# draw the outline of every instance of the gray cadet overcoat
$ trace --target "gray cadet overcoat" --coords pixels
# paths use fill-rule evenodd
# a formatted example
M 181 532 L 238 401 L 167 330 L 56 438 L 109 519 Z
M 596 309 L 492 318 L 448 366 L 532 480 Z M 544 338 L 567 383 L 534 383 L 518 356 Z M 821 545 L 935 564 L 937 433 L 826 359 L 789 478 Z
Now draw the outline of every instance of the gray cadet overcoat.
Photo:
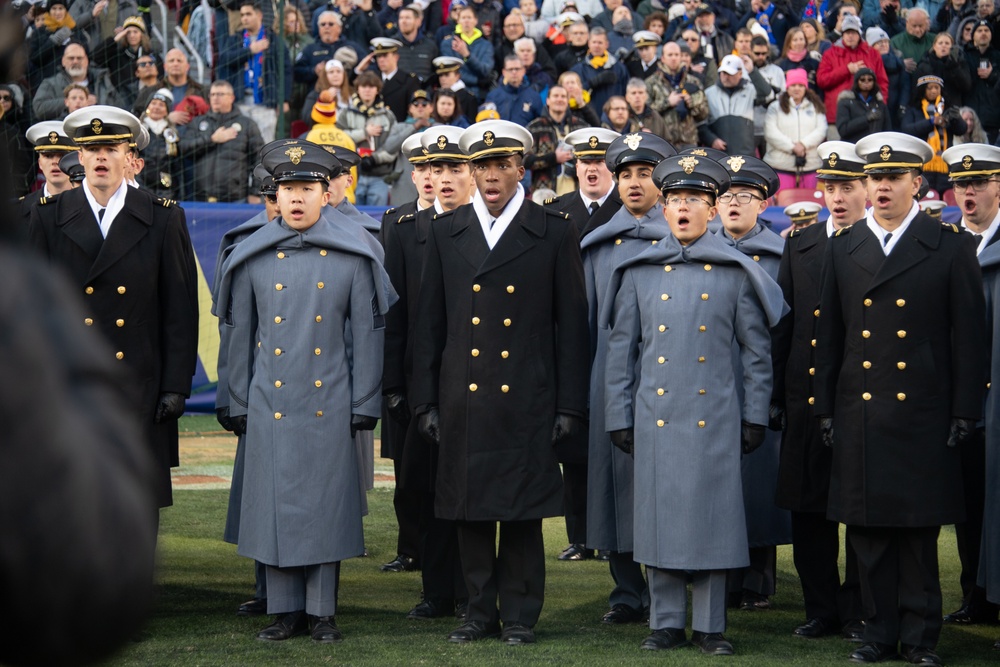
M 610 328 L 598 326 L 598 317 L 612 273 L 618 264 L 639 254 L 671 232 L 664 218 L 662 205 L 658 204 L 638 220 L 622 206 L 608 221 L 583 238 L 581 243 L 588 300 L 591 354 L 587 519 L 587 547 L 629 553 L 633 544 L 633 459 L 613 445 L 605 427 L 604 413 L 605 393 L 605 366 Z
M 777 323 L 784 305 L 780 289 L 758 265 L 708 232 L 684 248 L 672 234 L 616 269 L 610 282 L 600 321 L 611 326 L 607 357 L 606 429 L 635 429 L 635 561 L 658 568 L 708 570 L 746 567 L 749 563 L 740 469 L 740 416 L 756 424 L 766 424 L 771 390 L 769 323 Z M 741 408 L 735 386 L 738 378 L 731 350 L 734 338 L 740 344 L 745 397 Z
M 988 601 L 1000 604 L 1000 393 L 989 388 L 986 397 L 986 490 L 978 584 L 986 589 Z M 1000 338 L 1000 244 L 995 236 L 994 241 L 984 249 L 978 258 L 982 272 L 985 291 L 988 333 L 986 341 L 991 341 L 990 381 L 995 377 L 1000 378 L 1000 355 L 995 347 Z
M 750 548 L 791 543 L 791 514 L 775 504 L 782 433 L 767 429 L 763 445 L 751 454 L 744 456 L 741 463 L 744 503 L 746 514 L 748 539 Z M 776 282 L 785 240 L 759 223 L 748 234 L 736 241 L 721 229 L 717 234 L 721 240 L 752 259 Z M 734 363 L 740 368 L 740 349 L 734 342 L 733 349 Z M 736 388 L 741 402 L 743 398 L 742 385 L 737 384 Z M 737 376 L 742 375 L 742 370 L 738 370 Z
M 265 226 L 237 245 L 224 265 L 218 307 L 231 330 L 229 352 L 229 384 L 232 416 L 248 415 L 238 553 L 272 566 L 289 567 L 339 561 L 363 553 L 362 512 L 364 490 L 358 473 L 360 460 L 350 432 L 350 415 L 380 416 L 384 316 L 395 297 L 378 257 L 358 235 L 324 217 L 303 233 L 289 229 L 281 219 Z M 260 322 L 256 329 L 247 325 L 255 318 Z

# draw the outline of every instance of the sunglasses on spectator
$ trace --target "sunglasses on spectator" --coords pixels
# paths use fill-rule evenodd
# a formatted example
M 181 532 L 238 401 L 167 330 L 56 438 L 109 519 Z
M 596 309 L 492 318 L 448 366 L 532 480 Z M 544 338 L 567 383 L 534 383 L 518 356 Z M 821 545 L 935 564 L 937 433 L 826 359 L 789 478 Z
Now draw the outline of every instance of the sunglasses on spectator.
M 151 61 L 137 61 L 137 67 L 147 67 L 152 66 L 155 64 Z
M 0 101 L 7 102 L 12 101 L 12 96 L 7 94 L 3 94 L 5 95 L 0 95 Z

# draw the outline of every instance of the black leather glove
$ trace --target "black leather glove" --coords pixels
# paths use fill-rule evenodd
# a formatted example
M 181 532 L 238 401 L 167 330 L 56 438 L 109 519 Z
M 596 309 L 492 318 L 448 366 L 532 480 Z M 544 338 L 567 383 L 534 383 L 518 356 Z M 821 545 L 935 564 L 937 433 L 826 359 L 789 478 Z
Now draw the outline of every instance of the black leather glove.
M 233 433 L 238 436 L 242 436 L 246 434 L 247 430 L 247 415 L 237 416 L 231 417 L 231 420 L 233 428 Z
M 374 158 L 370 156 L 366 156 L 361 158 L 360 163 L 361 170 L 368 171 L 377 165 L 376 164 Z
M 833 418 L 828 416 L 820 416 L 818 419 L 821 440 L 824 446 L 829 447 L 833 447 L 834 437 L 834 429 Z
M 433 407 L 425 413 L 419 416 L 417 429 L 419 433 L 429 442 L 433 444 L 440 444 L 440 435 L 439 412 L 438 407 Z
M 741 424 L 741 447 L 743 454 L 749 454 L 759 448 L 764 441 L 766 433 L 766 430 L 764 426 L 743 421 Z
M 969 440 L 975 430 L 975 422 L 971 420 L 955 417 L 951 418 L 949 433 L 946 445 L 950 448 L 963 444 Z
M 577 431 L 578 421 L 575 417 L 565 414 L 557 414 L 555 418 L 552 434 L 552 442 L 553 444 L 573 434 Z
M 165 392 L 160 394 L 155 414 L 155 422 L 160 423 L 178 418 L 184 413 L 185 407 L 185 397 L 181 394 Z
M 615 447 L 628 454 L 634 458 L 634 429 L 623 429 L 610 432 L 611 440 Z
M 359 431 L 373 431 L 377 423 L 379 418 L 364 415 L 352 414 L 351 421 L 351 434 L 353 438 Z
M 411 418 L 411 414 L 405 394 L 398 392 L 393 392 L 386 395 L 385 400 L 388 413 L 394 420 L 404 426 L 408 425 Z
M 217 422 L 227 431 L 232 432 L 233 430 L 233 423 L 230 417 L 230 412 L 229 407 L 221 407 L 216 409 Z
M 769 407 L 769 415 L 768 428 L 774 431 L 783 431 L 787 426 L 787 415 L 784 407 L 776 403 L 771 403 Z

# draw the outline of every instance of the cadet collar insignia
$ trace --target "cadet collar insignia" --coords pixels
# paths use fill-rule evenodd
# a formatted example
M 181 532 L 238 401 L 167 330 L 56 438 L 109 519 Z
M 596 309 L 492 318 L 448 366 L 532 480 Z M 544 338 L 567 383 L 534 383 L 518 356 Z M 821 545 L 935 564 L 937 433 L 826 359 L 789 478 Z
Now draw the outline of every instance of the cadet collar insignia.
M 891 156 L 891 147 L 887 145 L 883 145 L 880 150 L 880 158 L 884 161 L 888 161 Z
M 437 145 L 440 150 L 444 150 L 447 145 L 447 139 L 445 135 L 440 135 L 437 140 Z
M 689 151 L 693 155 L 697 155 L 703 157 L 707 157 L 707 152 L 700 148 L 696 148 Z
M 103 130 L 103 126 L 102 121 L 98 119 L 92 120 L 90 125 L 93 132 L 99 135 Z
M 491 131 L 486 131 L 483 135 L 484 142 L 487 147 L 491 147 L 495 140 L 495 134 Z
M 639 146 L 642 139 L 641 135 L 637 133 L 633 133 L 625 137 L 625 144 L 633 151 L 637 150 Z
M 678 161 L 678 163 L 682 168 L 687 175 L 693 173 L 695 166 L 700 163 L 696 158 L 692 156 L 688 156 Z
M 740 156 L 733 156 L 726 161 L 734 173 L 738 172 L 745 163 L 745 159 Z
M 834 168 L 839 158 L 838 154 L 836 152 L 832 152 L 829 156 L 828 161 L 829 167 Z
M 595 136 L 590 136 L 588 144 L 591 149 L 596 149 L 598 145 L 599 141 L 597 137 Z
M 293 165 L 298 165 L 305 153 L 305 152 L 301 147 L 295 146 L 285 151 L 285 155 L 288 156 L 291 161 Z
M 973 165 L 973 160 L 971 156 L 967 155 L 962 157 L 962 165 L 964 169 L 969 170 Z

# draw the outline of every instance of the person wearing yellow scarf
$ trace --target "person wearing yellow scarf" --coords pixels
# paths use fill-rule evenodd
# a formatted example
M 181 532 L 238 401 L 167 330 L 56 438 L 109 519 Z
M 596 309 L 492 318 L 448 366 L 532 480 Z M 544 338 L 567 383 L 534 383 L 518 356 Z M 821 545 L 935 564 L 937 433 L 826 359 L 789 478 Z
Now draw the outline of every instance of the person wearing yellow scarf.
M 65 2 L 59 0 L 55 0 L 49 4 L 48 11 L 42 15 L 42 20 L 46 30 L 53 33 L 64 27 L 70 30 L 75 29 L 76 23 L 73 17 L 69 14 Z
M 954 142 L 954 137 L 964 134 L 967 130 L 966 124 L 955 106 L 949 104 L 941 95 L 943 80 L 933 74 L 919 77 L 913 101 L 903 118 L 901 131 L 927 141 L 934 151 L 932 159 L 924 165 L 924 176 L 933 190 L 940 194 L 952 187 L 947 178 L 948 166 L 941 156 Z

